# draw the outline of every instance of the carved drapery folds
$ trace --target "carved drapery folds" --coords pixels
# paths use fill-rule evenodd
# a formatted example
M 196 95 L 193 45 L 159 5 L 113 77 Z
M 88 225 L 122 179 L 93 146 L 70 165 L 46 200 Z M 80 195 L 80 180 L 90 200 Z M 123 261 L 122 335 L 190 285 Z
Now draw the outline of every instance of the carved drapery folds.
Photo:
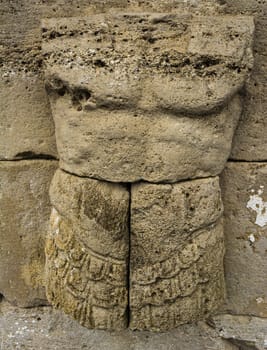
M 224 254 L 223 231 L 221 219 L 222 207 L 218 178 L 208 178 L 208 179 L 188 181 L 175 184 L 152 184 L 142 183 L 133 185 L 132 189 L 131 212 L 131 246 L 130 269 L 130 328 L 137 329 L 167 330 L 181 324 L 194 321 L 207 315 L 217 307 L 224 298 L 224 276 L 222 263 Z
M 111 329 L 120 329 L 127 326 L 128 284 L 127 270 L 129 243 L 128 222 L 129 194 L 127 190 L 120 185 L 100 182 L 96 180 L 80 178 L 58 170 L 55 175 L 50 190 L 50 196 L 53 207 L 51 218 L 51 228 L 46 242 L 47 296 L 55 306 L 61 308 L 76 319 L 82 324 L 90 328 Z
M 203 318 L 215 310 L 224 298 L 222 208 L 218 178 L 230 153 L 232 139 L 242 108 L 241 92 L 253 64 L 251 47 L 254 27 L 252 18 L 245 16 L 217 16 L 209 17 L 173 14 L 126 14 L 104 14 L 83 18 L 51 19 L 43 21 L 43 51 L 45 62 L 46 85 L 56 126 L 56 135 L 61 169 L 56 174 L 51 187 L 51 197 L 54 208 L 51 217 L 51 228 L 47 242 L 47 293 L 50 301 L 89 328 L 117 329 L 129 326 L 133 329 L 164 330 Z

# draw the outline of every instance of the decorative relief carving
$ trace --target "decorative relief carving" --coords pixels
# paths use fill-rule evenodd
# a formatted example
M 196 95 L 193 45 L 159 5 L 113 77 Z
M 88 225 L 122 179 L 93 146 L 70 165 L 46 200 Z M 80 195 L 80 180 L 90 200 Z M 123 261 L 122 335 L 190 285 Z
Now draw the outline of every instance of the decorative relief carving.
M 221 172 L 230 153 L 232 139 L 242 108 L 242 89 L 249 75 L 253 62 L 251 46 L 254 27 L 253 18 L 244 16 L 197 16 L 173 13 L 120 13 L 95 15 L 87 18 L 65 18 L 44 20 L 42 28 L 46 83 L 56 127 L 56 134 L 61 170 L 57 172 L 51 187 L 51 197 L 54 208 L 50 236 L 47 242 L 47 290 L 50 301 L 89 328 L 116 329 L 129 326 L 133 329 L 144 329 L 161 331 L 206 317 L 218 307 L 224 296 L 222 206 L 217 175 Z M 128 187 L 116 183 L 128 183 Z
M 218 178 L 210 178 L 179 183 L 174 185 L 162 184 L 149 184 L 141 183 L 133 186 L 132 191 L 131 221 L 130 304 L 130 328 L 138 329 L 166 330 L 184 323 L 192 322 L 205 317 L 216 308 L 224 297 L 224 283 L 223 260 L 224 253 L 223 230 L 221 219 L 222 207 Z
M 224 297 L 225 290 L 224 286 L 223 259 L 224 251 L 223 228 L 221 223 L 198 233 L 199 234 L 186 250 L 191 253 L 190 248 L 195 250 L 199 256 L 197 260 L 192 259 L 188 260 L 187 264 L 181 262 L 180 255 L 183 255 L 186 248 L 180 252 L 176 252 L 178 267 L 180 262 L 180 268 L 176 275 L 168 275 L 158 274 L 154 283 L 144 285 L 137 280 L 132 279 L 131 296 L 131 318 L 130 327 L 133 329 L 141 329 L 159 331 L 165 331 L 182 324 L 196 321 L 204 318 L 208 316 L 217 309 Z
M 90 328 L 111 329 L 118 329 L 126 327 L 127 323 L 128 287 L 127 289 L 128 243 L 128 193 L 122 186 L 102 183 L 96 180 L 84 179 L 69 175 L 58 170 L 54 178 L 50 193 L 54 208 L 51 215 L 51 226 L 46 246 L 46 256 L 47 296 L 54 306 L 59 307 L 79 321 L 83 325 Z M 102 245 L 106 245 L 106 249 L 101 249 Z M 94 239 L 89 239 L 93 233 Z M 110 212 L 112 216 L 109 222 Z

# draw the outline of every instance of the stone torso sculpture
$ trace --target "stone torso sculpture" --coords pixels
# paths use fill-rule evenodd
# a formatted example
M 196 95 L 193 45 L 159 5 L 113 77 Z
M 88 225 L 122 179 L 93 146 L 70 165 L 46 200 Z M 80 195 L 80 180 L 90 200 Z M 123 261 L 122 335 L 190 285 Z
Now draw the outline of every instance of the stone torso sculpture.
M 129 326 L 133 329 L 165 330 L 206 317 L 219 306 L 224 296 L 222 205 L 218 177 L 229 155 L 234 131 L 241 113 L 241 91 L 252 67 L 252 39 L 254 27 L 252 18 L 243 16 L 217 16 L 209 17 L 163 13 L 122 13 L 96 15 L 86 18 L 51 19 L 43 21 L 43 50 L 45 61 L 46 83 L 56 127 L 56 135 L 61 169 L 57 171 L 51 186 L 51 200 L 54 208 L 51 217 L 51 226 L 46 249 L 47 295 L 52 304 L 70 314 L 82 324 L 90 328 L 119 329 Z

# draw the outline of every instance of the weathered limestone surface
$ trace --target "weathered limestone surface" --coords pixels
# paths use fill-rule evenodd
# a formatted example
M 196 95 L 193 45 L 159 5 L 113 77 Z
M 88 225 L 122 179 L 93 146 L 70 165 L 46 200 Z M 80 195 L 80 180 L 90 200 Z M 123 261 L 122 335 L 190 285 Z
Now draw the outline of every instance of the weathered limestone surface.
M 217 315 L 219 316 L 212 317 L 212 324 L 217 330 L 221 337 L 228 340 L 243 350 L 267 350 L 267 319 L 260 318 L 247 316 Z
M 266 25 L 267 3 L 261 0 L 225 0 L 229 21 L 238 31 L 226 29 L 218 16 L 193 19 L 185 13 L 215 14 L 214 1 L 183 0 L 179 1 L 74 0 L 2 0 L 0 11 L 0 160 L 57 156 L 51 112 L 43 86 L 40 21 L 44 17 L 86 16 L 101 12 L 136 11 L 176 12 L 183 13 L 180 28 L 179 50 L 171 43 L 170 47 L 180 52 L 146 54 L 147 47 L 169 50 L 168 40 L 151 27 L 169 26 L 173 16 L 165 16 L 163 23 L 139 24 L 144 45 L 128 46 L 132 38 L 126 30 L 122 29 L 125 46 L 121 45 L 123 53 L 141 54 L 141 65 L 121 59 L 121 50 L 107 60 L 104 49 L 98 56 L 91 52 L 87 57 L 93 60 L 85 63 L 85 71 L 93 61 L 98 89 L 92 88 L 76 74 L 76 66 L 84 63 L 83 51 L 74 47 L 73 59 L 69 52 L 64 52 L 69 69 L 73 64 L 74 75 L 49 80 L 49 90 L 58 100 L 53 106 L 61 126 L 58 130 L 59 139 L 69 145 L 64 150 L 70 158 L 70 163 L 63 157 L 62 166 L 73 173 L 79 167 L 79 173 L 115 181 L 122 181 L 121 173 L 127 173 L 127 181 L 146 179 L 153 182 L 177 180 L 219 174 L 229 153 L 232 136 L 240 113 L 239 97 L 232 98 L 246 80 L 244 112 L 238 127 L 231 157 L 240 160 L 266 160 Z M 110 334 L 85 330 L 59 313 L 48 309 L 21 311 L 17 309 L 0 316 L 0 346 L 6 350 L 18 348 L 37 349 L 100 349 L 123 349 L 127 348 L 176 350 L 180 349 L 266 349 L 266 323 L 264 319 L 225 315 L 213 319 L 217 329 L 221 329 L 221 336 L 232 341 L 237 346 L 221 341 L 206 325 L 186 326 L 165 335 L 123 332 Z M 12 303 L 22 306 L 33 306 L 46 303 L 43 287 L 43 238 L 46 230 L 49 207 L 47 192 L 52 174 L 57 166 L 57 162 L 0 162 L 0 290 Z M 191 270 L 196 271 L 214 261 L 221 267 L 221 256 L 218 252 L 222 244 L 219 214 L 212 199 L 203 212 L 201 202 L 189 207 L 198 209 L 191 221 L 181 203 L 179 211 L 184 220 L 176 222 L 175 207 L 176 199 L 170 196 L 171 208 L 149 208 L 150 216 L 134 212 L 139 221 L 138 229 L 145 235 L 144 227 L 157 236 L 155 241 L 142 239 L 142 245 L 146 250 L 145 258 L 149 261 L 155 259 L 156 278 L 152 269 L 146 270 L 156 280 L 147 287 L 143 280 L 147 277 L 144 271 L 133 273 L 131 289 L 133 297 L 132 328 L 145 327 L 149 322 L 143 313 L 135 324 L 136 304 L 141 305 L 144 288 L 146 300 L 157 302 L 178 281 L 168 275 L 168 268 L 174 268 L 168 259 L 165 265 L 158 262 L 157 242 L 161 236 L 160 254 L 168 258 L 168 254 L 176 254 L 180 287 L 179 321 L 185 313 L 189 320 L 193 319 L 192 310 L 198 310 L 202 302 L 212 304 L 200 294 L 198 306 L 194 303 L 194 294 L 188 296 Z M 266 207 L 265 187 L 266 165 L 260 163 L 252 165 L 229 165 L 222 178 L 226 201 L 227 253 L 226 264 L 229 299 L 225 309 L 235 313 L 246 313 L 266 317 Z M 128 248 L 127 234 L 120 239 L 102 239 L 98 224 L 79 217 L 75 208 L 69 208 L 74 203 L 83 210 L 83 194 L 76 200 L 77 193 L 86 192 L 85 187 L 79 192 L 74 183 L 78 178 L 65 182 L 68 195 L 58 185 L 52 188 L 57 208 L 52 213 L 52 226 L 55 236 L 48 241 L 47 252 L 57 257 L 50 271 L 60 277 L 72 269 L 66 284 L 72 297 L 63 300 L 71 314 L 84 295 L 85 278 L 103 276 L 105 282 L 97 281 L 94 285 L 98 306 L 116 298 L 107 287 L 107 281 L 115 281 L 119 274 L 123 285 L 119 326 L 108 324 L 106 314 L 97 311 L 97 328 L 125 326 L 125 292 Z M 233 12 L 256 16 L 255 63 L 251 80 L 246 79 L 251 66 L 250 53 L 243 48 L 250 47 L 251 24 L 246 26 L 247 19 L 238 17 L 238 26 Z M 109 277 L 105 273 L 111 266 L 99 259 L 98 249 L 105 254 L 122 254 L 125 262 L 121 270 L 113 263 Z M 82 43 L 88 34 L 82 29 L 76 32 L 71 29 L 62 36 L 72 50 L 71 38 Z M 109 205 L 102 205 L 103 217 L 90 203 L 92 211 L 103 227 L 107 224 L 103 218 L 110 218 L 113 213 Z M 95 36 L 101 48 L 107 42 L 104 25 Z M 92 184 L 88 187 L 93 201 L 96 193 L 104 193 L 111 185 L 102 185 L 98 192 Z M 88 227 L 94 228 L 91 240 L 97 252 L 88 251 Z M 167 323 L 163 309 L 158 312 L 163 324 L 153 324 L 154 329 L 164 328 Z M 117 81 L 122 86 L 111 86 L 107 83 L 114 72 L 118 75 Z M 44 32 L 44 36 L 51 35 L 54 43 L 62 32 L 56 28 L 55 32 Z M 90 257 L 91 264 L 85 274 L 79 275 L 79 270 Z M 75 313 L 84 325 L 85 309 L 84 305 Z M 167 77 L 179 74 L 179 87 Z M 168 192 L 160 185 L 154 199 Z M 51 285 L 60 295 L 56 279 L 50 278 Z M 115 47 L 119 41 L 115 34 L 110 41 Z M 177 241 L 172 236 L 177 230 L 181 235 Z M 142 257 L 131 259 L 138 266 Z M 201 283 L 203 270 L 194 283 Z M 195 100 L 187 99 L 189 89 Z M 170 315 L 174 315 L 178 308 L 174 306 Z M 120 63 L 126 63 L 126 70 L 121 69 Z M 28 327 L 30 314 L 34 322 Z M 73 211 L 74 220 L 66 213 Z M 238 193 L 247 188 L 246 195 Z M 195 78 L 191 86 L 188 78 Z M 204 254 L 195 262 L 197 254 Z M 140 318 L 147 324 L 140 326 Z M 139 155 L 147 159 L 146 165 Z M 165 283 L 166 274 L 171 279 Z M 212 293 L 208 287 L 205 295 Z M 90 158 L 90 170 L 86 162 Z M 86 149 L 89 140 L 90 150 Z M 236 86 L 230 88 L 229 82 Z
M 267 46 L 267 2 L 258 0 L 225 0 L 225 9 L 229 14 L 240 13 L 254 16 L 255 20 L 254 60 L 254 68 L 251 75 L 251 79 L 246 82 L 246 94 L 244 104 L 243 113 L 239 123 L 233 143 L 233 148 L 231 158 L 235 159 L 253 161 L 267 160 L 267 108 Z
M 60 311 L 48 307 L 32 309 L 25 309 L 11 308 L 7 303 L 3 302 L 0 305 L 0 329 L 1 345 L 4 350 L 26 349 L 31 350 L 121 350 L 129 349 L 134 350 L 235 350 L 241 349 L 221 338 L 216 331 L 202 322 L 195 324 L 182 326 L 172 331 L 164 333 L 140 332 L 132 332 L 128 330 L 117 332 L 106 332 L 86 329 Z
M 45 293 L 43 276 L 44 270 L 44 242 L 48 227 L 49 219 L 51 208 L 48 193 L 50 182 L 55 171 L 58 165 L 56 161 L 40 161 L 0 162 L 0 271 L 0 293 L 4 295 L 10 302 L 19 306 L 26 307 L 34 306 L 47 303 Z
M 43 86 L 40 23 L 41 17 L 85 16 L 108 11 L 119 13 L 118 9 L 141 12 L 135 18 L 141 20 L 131 32 L 131 26 L 112 28 L 108 20 L 118 15 L 106 15 L 91 39 L 82 22 L 72 19 L 52 20 L 52 29 L 43 32 L 48 50 L 46 58 L 53 68 L 47 77 L 48 87 L 53 108 L 62 158 L 61 166 L 71 172 L 112 181 L 135 181 L 144 179 L 153 182 L 174 182 L 178 180 L 219 174 L 230 151 L 232 136 L 240 114 L 241 105 L 239 96 L 234 97 L 246 81 L 244 112 L 237 132 L 231 157 L 237 159 L 266 160 L 266 2 L 258 0 L 225 0 L 225 9 L 231 16 L 193 17 L 185 13 L 213 13 L 215 1 L 161 1 L 91 0 L 66 1 L 2 0 L 0 17 L 0 160 L 56 156 L 54 131 L 50 109 Z M 88 327 L 110 328 L 123 327 L 126 323 L 126 268 L 128 252 L 127 229 L 121 238 L 102 239 L 100 227 L 115 224 L 110 199 L 100 199 L 102 212 L 94 211 L 94 204 L 90 204 L 95 217 L 101 224 L 90 222 L 70 205 L 83 203 L 83 194 L 76 200 L 77 193 L 106 193 L 113 185 L 86 186 L 79 192 L 73 183 L 74 190 L 67 195 L 58 185 L 52 188 L 56 204 L 52 216 L 52 236 L 47 246 L 48 256 L 57 257 L 54 263 L 51 258 L 51 286 L 58 294 L 51 296 L 55 305 L 61 301 L 71 315 L 78 305 L 75 317 Z M 146 316 L 151 314 L 152 326 L 156 330 L 166 328 L 167 318 L 179 313 L 178 322 L 190 322 L 199 311 L 199 316 L 213 308 L 213 301 L 203 298 L 215 291 L 215 279 L 203 282 L 200 267 L 213 263 L 206 273 L 221 276 L 222 242 L 219 212 L 212 212 L 212 200 L 207 206 L 206 217 L 195 215 L 192 222 L 180 207 L 187 220 L 176 223 L 174 205 L 166 213 L 160 212 L 164 220 L 159 221 L 157 208 L 148 208 L 152 219 L 137 215 L 142 236 L 146 220 L 157 239 L 146 244 L 144 238 L 141 244 L 147 251 L 145 257 L 150 263 L 154 258 L 158 274 L 149 286 L 143 284 L 144 271 L 133 276 L 131 288 L 133 309 L 131 323 L 133 329 L 151 327 Z M 0 164 L 1 223 L 0 228 L 3 235 L 0 244 L 0 291 L 9 300 L 21 306 L 31 306 L 46 303 L 43 291 L 43 235 L 46 225 L 49 205 L 46 193 L 56 162 L 40 163 L 4 163 Z M 264 187 L 266 174 L 265 165 L 256 164 L 252 166 L 244 165 L 244 171 L 235 165 L 226 170 L 222 179 L 233 183 L 226 192 L 226 201 L 230 214 L 226 219 L 227 235 L 227 255 L 226 264 L 229 299 L 225 308 L 232 312 L 266 316 L 266 243 L 266 201 Z M 168 257 L 175 252 L 180 286 L 179 303 L 169 307 L 171 311 L 165 318 L 165 307 L 175 296 L 167 293 L 178 280 L 168 274 L 168 268 L 174 268 Z M 115 301 L 116 295 L 109 290 L 118 276 L 122 282 L 122 296 L 109 319 L 107 311 L 99 312 L 99 305 Z M 233 12 L 256 15 L 255 63 L 252 80 L 247 79 L 252 64 L 250 48 L 253 25 L 249 17 L 233 16 Z M 92 295 L 97 295 L 97 313 L 83 302 L 88 279 L 98 278 L 100 274 L 104 281 L 94 282 Z M 149 311 L 139 312 L 143 299 L 152 304 L 164 299 L 164 307 Z M 143 11 L 176 12 L 178 7 L 181 14 L 145 17 Z M 121 265 L 106 263 L 105 256 L 117 255 L 119 250 Z M 240 336 L 235 344 L 245 349 L 260 346 L 247 342 Z M 196 304 L 195 294 L 187 294 L 198 284 L 208 286 L 207 291 L 199 291 Z M 157 261 L 158 238 L 161 237 L 160 254 L 167 257 L 165 265 Z M 126 188 L 117 187 L 112 196 L 119 191 L 125 192 L 124 211 L 128 200 Z M 248 185 L 247 197 L 234 192 Z M 174 349 L 177 341 L 186 348 L 181 338 L 172 337 Z M 197 348 L 212 347 L 210 343 L 200 341 Z M 131 261 L 138 265 L 142 259 L 142 252 Z M 68 291 L 62 297 L 59 291 L 62 282 Z M 196 273 L 195 285 L 189 284 L 192 271 Z M 214 292 L 214 305 L 218 303 L 220 292 Z M 89 72 L 90 82 L 84 80 L 83 70 Z M 58 183 L 71 183 L 79 180 L 63 181 L 58 174 Z M 119 308 L 118 325 L 112 319 Z M 89 239 L 96 251 L 92 253 L 87 244 Z M 177 241 L 172 236 L 177 230 L 181 235 Z M 160 324 L 153 321 L 154 315 L 162 319 Z M 121 225 L 125 228 L 127 214 L 121 220 Z M 241 202 L 248 208 L 239 212 Z M 58 281 L 67 272 L 69 278 Z M 85 271 L 88 260 L 93 264 Z M 95 234 L 89 237 L 87 227 Z M 61 55 L 53 47 L 58 44 Z M 168 325 L 174 326 L 176 321 L 169 321 Z M 78 40 L 81 47 L 75 47 Z M 68 215 L 73 209 L 73 217 Z M 138 342 L 133 346 L 141 347 Z M 200 254 L 199 260 L 194 260 Z
M 57 135 L 58 143 L 58 149 L 62 156 L 60 161 L 61 167 L 72 173 L 76 173 L 80 175 L 120 182 L 136 181 L 142 179 L 157 182 L 161 181 L 172 182 L 176 180 L 210 175 L 214 175 L 220 172 L 229 152 L 234 129 L 240 112 L 240 101 L 235 99 L 224 112 L 207 117 L 196 117 L 192 123 L 192 118 L 184 116 L 179 118 L 161 113 L 145 113 L 138 111 L 119 111 L 112 115 L 106 110 L 99 110 L 80 117 L 80 113 L 72 108 L 65 108 L 61 105 L 56 118 L 58 125 Z
M 57 156 L 54 131 L 54 127 L 51 115 L 51 111 L 45 90 L 43 81 L 36 74 L 26 73 L 10 72 L 10 76 L 0 69 L 0 74 L 2 77 L 0 80 L 0 98 L 1 102 L 0 121 L 0 159 L 19 159 L 24 158 Z
M 226 310 L 232 313 L 253 315 L 263 317 L 267 317 L 267 220 L 267 196 L 266 192 L 267 184 L 267 163 L 228 162 L 221 178 L 223 200 L 225 209 L 225 231 L 226 245 L 225 268 L 226 272 L 227 298 Z
M 51 227 L 46 246 L 46 285 L 48 298 L 54 306 L 61 309 L 76 319 L 83 325 L 89 328 L 108 329 L 121 329 L 127 327 L 128 283 L 127 275 L 128 267 L 129 235 L 128 231 L 129 195 L 127 189 L 120 185 L 100 182 L 100 181 L 73 176 L 58 170 L 53 180 L 50 192 L 53 209 L 51 217 Z
M 61 167 L 70 173 L 118 182 L 131 182 L 141 180 L 153 182 L 174 182 L 179 180 L 220 174 L 230 152 L 232 138 L 241 110 L 239 97 L 232 98 L 242 87 L 248 76 L 253 63 L 251 49 L 254 24 L 251 17 L 241 16 L 218 16 L 206 17 L 166 13 L 162 14 L 105 14 L 81 18 L 43 20 L 43 50 L 46 68 L 46 83 L 49 94 L 56 126 L 56 135 Z
M 140 183 L 132 186 L 131 211 L 131 255 L 130 264 L 130 325 L 131 329 L 167 330 L 184 323 L 192 322 L 205 317 L 219 306 L 224 297 L 224 278 L 223 265 L 224 247 L 222 223 L 220 219 L 222 212 L 222 205 L 218 177 L 209 179 L 197 180 L 171 185 Z
M 132 11 L 143 11 L 144 9 L 160 11 L 166 11 L 189 8 L 193 11 L 197 11 L 204 6 L 206 10 L 212 12 L 218 7 L 215 0 L 203 0 L 182 2 L 173 0 L 153 1 L 122 0 L 111 0 L 107 1 L 101 0 L 48 0 L 44 1 L 28 0 L 1 0 L 0 13 L 0 159 L 28 158 L 38 155 L 57 156 L 55 143 L 54 128 L 52 117 L 43 86 L 40 22 L 41 18 L 89 15 L 99 12 L 118 11 L 127 7 Z
M 44 87 L 44 80 L 42 72 L 42 59 L 40 47 L 40 33 L 38 16 L 40 10 L 32 0 L 13 1 L 1 0 L 0 19 L 0 159 L 5 160 L 28 158 L 36 156 L 49 156 L 56 157 L 57 153 L 54 131 L 54 125 L 52 117 L 51 110 Z

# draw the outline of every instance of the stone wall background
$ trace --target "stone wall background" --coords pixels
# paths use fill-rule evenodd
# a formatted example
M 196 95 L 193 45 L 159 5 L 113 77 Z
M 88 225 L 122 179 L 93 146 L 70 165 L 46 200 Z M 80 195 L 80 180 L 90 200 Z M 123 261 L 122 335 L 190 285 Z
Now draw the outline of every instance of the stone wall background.
M 54 349 L 52 339 L 63 342 L 64 334 L 74 327 L 93 343 L 84 342 L 85 349 L 105 349 L 109 343 L 110 348 L 121 349 L 129 337 L 134 337 L 132 349 L 142 349 L 151 345 L 155 349 L 210 349 L 267 349 L 267 192 L 267 120 L 266 116 L 267 98 L 267 28 L 266 24 L 267 2 L 263 0 L 183 1 L 137 1 L 115 0 L 108 1 L 36 0 L 0 0 L 0 209 L 0 292 L 3 296 L 1 304 L 0 325 L 0 349 L 22 349 L 24 345 L 28 349 Z M 235 135 L 231 157 L 221 178 L 225 211 L 225 230 L 226 244 L 225 271 L 228 296 L 221 313 L 209 321 L 209 326 L 204 323 L 183 327 L 168 336 L 151 335 L 147 337 L 143 334 L 129 336 L 128 332 L 120 334 L 116 340 L 112 337 L 107 338 L 100 332 L 85 330 L 65 319 L 63 315 L 51 311 L 49 307 L 26 310 L 16 307 L 34 307 L 46 305 L 42 276 L 44 259 L 43 244 L 48 225 L 50 210 L 48 190 L 53 174 L 57 167 L 57 156 L 52 117 L 44 86 L 42 69 L 40 19 L 48 17 L 68 17 L 86 15 L 111 9 L 115 11 L 127 8 L 137 11 L 144 8 L 172 10 L 176 7 L 190 6 L 194 12 L 203 7 L 206 15 L 212 11 L 214 3 L 218 3 L 222 12 L 254 15 L 256 27 L 255 45 L 254 49 L 255 61 L 252 77 L 244 90 L 245 102 L 242 116 Z M 36 343 L 36 339 L 41 333 L 41 328 L 31 336 L 29 329 L 36 330 L 33 323 L 27 328 L 26 321 L 36 321 L 40 314 L 43 320 L 42 328 L 50 327 L 45 338 Z M 80 348 L 82 342 L 70 345 L 66 339 L 64 345 L 66 349 Z M 189 336 L 193 341 L 184 342 Z M 18 322 L 17 329 L 12 323 Z M 50 344 L 44 342 L 48 337 Z

